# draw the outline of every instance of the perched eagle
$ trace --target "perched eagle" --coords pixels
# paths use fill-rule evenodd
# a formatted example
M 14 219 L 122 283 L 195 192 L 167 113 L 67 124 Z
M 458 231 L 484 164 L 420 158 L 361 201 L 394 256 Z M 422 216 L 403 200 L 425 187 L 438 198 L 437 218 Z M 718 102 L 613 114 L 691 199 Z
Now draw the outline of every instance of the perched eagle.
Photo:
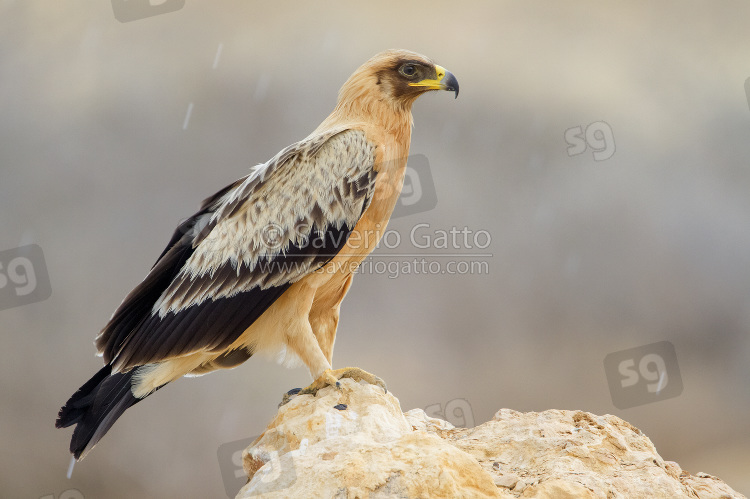
M 460 91 L 455 76 L 426 57 L 406 50 L 391 50 L 378 54 L 356 70 L 341 88 L 335 109 L 310 136 L 288 147 L 250 173 L 204 201 L 199 211 L 180 225 L 145 279 L 127 296 L 96 339 L 96 345 L 106 364 L 68 400 L 57 416 L 56 427 L 76 425 L 69 448 L 77 460 L 83 457 L 105 434 L 125 410 L 177 378 L 238 366 L 256 353 L 276 355 L 289 365 L 300 361 L 308 367 L 314 381 L 303 393 L 311 393 L 346 376 L 383 386 L 382 380 L 357 368 L 332 370 L 331 365 L 340 305 L 349 288 L 357 265 L 374 249 L 384 231 L 402 189 L 413 121 L 411 107 L 417 97 L 429 90 Z

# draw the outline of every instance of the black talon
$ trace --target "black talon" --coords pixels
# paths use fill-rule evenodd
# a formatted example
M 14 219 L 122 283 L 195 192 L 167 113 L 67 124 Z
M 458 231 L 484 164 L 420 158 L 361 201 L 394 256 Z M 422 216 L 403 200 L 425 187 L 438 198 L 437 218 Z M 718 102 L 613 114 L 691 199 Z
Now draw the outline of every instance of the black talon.
M 335 409 L 342 411 L 340 410 L 345 410 L 347 409 L 347 405 L 345 404 L 338 404 L 334 406 L 334 410 Z
M 286 404 L 291 400 L 293 396 L 298 394 L 302 389 L 300 388 L 293 388 L 284 394 L 281 401 L 278 406 L 279 408 Z

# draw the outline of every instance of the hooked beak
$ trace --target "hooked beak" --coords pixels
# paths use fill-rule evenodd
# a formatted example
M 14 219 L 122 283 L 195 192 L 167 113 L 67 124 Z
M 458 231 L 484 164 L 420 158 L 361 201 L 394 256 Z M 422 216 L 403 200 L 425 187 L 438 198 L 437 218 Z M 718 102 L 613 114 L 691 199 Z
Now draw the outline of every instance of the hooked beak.
M 438 65 L 435 65 L 436 73 L 436 79 L 426 79 L 413 83 L 409 83 L 409 86 L 424 87 L 428 90 L 441 90 L 454 91 L 456 99 L 459 92 L 459 85 L 457 80 L 453 74 L 442 67 Z

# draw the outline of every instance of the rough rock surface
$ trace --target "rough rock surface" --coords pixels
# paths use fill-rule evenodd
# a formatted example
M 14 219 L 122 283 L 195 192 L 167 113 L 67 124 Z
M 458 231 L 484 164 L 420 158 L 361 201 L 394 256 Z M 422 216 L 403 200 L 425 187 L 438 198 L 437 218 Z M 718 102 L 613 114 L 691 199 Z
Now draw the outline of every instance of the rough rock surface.
M 297 396 L 280 409 L 265 431 L 243 454 L 243 464 L 250 480 L 236 498 L 400 498 L 652 498 L 744 498 L 717 478 L 703 473 L 692 475 L 682 470 L 676 463 L 663 460 L 647 437 L 627 422 L 611 415 L 597 416 L 583 412 L 552 410 L 539 413 L 522 413 L 502 408 L 490 421 L 470 429 L 455 428 L 450 423 L 429 417 L 420 408 L 402 414 L 397 398 L 377 387 L 344 379 L 340 389 L 327 387 L 314 396 Z

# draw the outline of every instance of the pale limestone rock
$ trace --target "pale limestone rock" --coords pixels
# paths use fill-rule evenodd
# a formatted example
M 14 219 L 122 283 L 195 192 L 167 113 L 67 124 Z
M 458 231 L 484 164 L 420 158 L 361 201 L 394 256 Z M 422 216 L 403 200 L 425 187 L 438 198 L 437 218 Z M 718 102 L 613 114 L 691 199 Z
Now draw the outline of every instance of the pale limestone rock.
M 244 452 L 243 463 L 250 480 L 236 497 L 365 499 L 404 498 L 607 498 L 744 498 L 718 479 L 706 474 L 689 475 L 675 463 L 662 460 L 648 438 L 625 421 L 611 415 L 597 416 L 583 412 L 552 410 L 539 413 L 522 413 L 506 409 L 500 410 L 491 421 L 470 429 L 455 428 L 450 423 L 429 417 L 420 408 L 402 414 L 397 398 L 377 387 L 344 379 L 339 390 L 329 386 L 315 396 L 298 396 L 282 407 L 261 437 Z
M 264 433 L 246 452 L 243 458 L 244 468 L 252 479 L 239 493 L 239 498 L 256 497 L 329 498 L 402 498 L 433 497 L 470 498 L 497 497 L 497 491 L 492 479 L 470 455 L 433 433 L 425 431 L 414 431 L 402 413 L 396 398 L 377 387 L 343 379 L 340 390 L 330 387 L 321 390 L 315 398 L 309 395 L 298 396 L 281 408 Z M 335 409 L 340 404 L 347 404 L 344 410 Z
M 514 497 L 559 498 L 590 497 L 613 498 L 744 498 L 719 479 L 700 473 L 694 476 L 681 470 L 676 463 L 665 461 L 659 456 L 650 439 L 630 424 L 612 415 L 598 416 L 578 411 L 549 410 L 539 413 L 522 413 L 503 408 L 488 422 L 471 429 L 442 430 L 440 434 L 461 449 L 474 456 L 484 469 L 494 476 L 511 473 L 519 475 L 526 485 L 520 494 L 516 487 L 512 491 Z

